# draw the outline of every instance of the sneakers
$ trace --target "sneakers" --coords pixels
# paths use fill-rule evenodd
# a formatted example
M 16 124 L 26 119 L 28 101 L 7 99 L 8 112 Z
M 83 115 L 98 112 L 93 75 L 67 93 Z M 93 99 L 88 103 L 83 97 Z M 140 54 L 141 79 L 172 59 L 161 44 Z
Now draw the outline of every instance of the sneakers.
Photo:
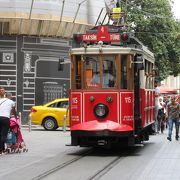
M 5 150 L 0 150 L 0 156 L 8 154 L 7 153 L 7 151 Z
M 171 141 L 172 140 L 171 137 L 167 137 L 167 140 Z M 178 141 L 179 140 L 179 136 L 177 136 L 174 138 Z
M 0 150 L 0 156 L 4 154 L 3 150 Z

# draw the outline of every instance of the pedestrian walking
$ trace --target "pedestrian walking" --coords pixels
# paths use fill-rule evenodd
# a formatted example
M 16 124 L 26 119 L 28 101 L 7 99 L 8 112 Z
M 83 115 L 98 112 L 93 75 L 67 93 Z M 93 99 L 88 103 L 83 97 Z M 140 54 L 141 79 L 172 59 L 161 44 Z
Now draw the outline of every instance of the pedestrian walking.
M 165 115 L 164 120 L 165 124 L 165 128 L 167 128 L 168 124 L 168 114 L 167 105 L 170 103 L 171 99 L 169 95 L 168 96 L 164 96 L 164 102 L 165 108 L 164 109 Z
M 165 128 L 165 123 L 166 119 L 165 121 L 166 113 L 166 109 L 165 104 L 163 100 L 163 99 L 162 95 L 160 98 L 159 96 L 159 102 L 158 115 L 157 120 L 158 118 L 158 133 L 160 130 L 162 134 L 163 133 Z
M 175 128 L 176 130 L 175 135 L 175 139 L 178 140 L 179 138 L 179 119 L 180 105 L 177 101 L 176 103 L 176 97 L 174 96 L 171 97 L 171 102 L 167 105 L 168 115 L 168 136 L 167 138 L 170 142 L 172 139 L 172 138 L 173 124 L 175 124 Z
M 5 97 L 5 89 L 2 87 L 0 87 L 0 155 L 2 155 L 4 153 L 5 149 L 5 144 L 8 132 L 10 125 L 10 118 L 11 112 L 15 117 L 16 118 L 17 118 L 17 114 L 16 112 L 15 105 L 14 101 L 13 101 L 10 99 Z
M 160 91 L 159 86 L 160 86 L 159 82 L 156 81 L 154 85 L 155 87 L 155 125 L 154 123 L 155 127 L 154 126 L 155 133 L 159 133 L 159 127 L 158 116 L 158 112 L 160 108 L 159 98 L 160 96 Z

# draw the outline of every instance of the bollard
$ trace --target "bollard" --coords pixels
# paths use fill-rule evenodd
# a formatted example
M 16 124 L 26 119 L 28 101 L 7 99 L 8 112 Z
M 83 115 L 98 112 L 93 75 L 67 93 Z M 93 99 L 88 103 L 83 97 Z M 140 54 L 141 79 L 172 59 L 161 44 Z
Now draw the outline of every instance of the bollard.
M 66 132 L 66 121 L 67 117 L 68 116 L 64 115 L 63 128 L 63 132 Z
M 30 133 L 32 129 L 32 123 L 31 116 L 28 116 L 29 120 L 28 119 L 29 131 Z
M 22 118 L 21 113 L 20 111 L 19 114 L 19 126 L 21 130 L 22 125 L 21 116 Z

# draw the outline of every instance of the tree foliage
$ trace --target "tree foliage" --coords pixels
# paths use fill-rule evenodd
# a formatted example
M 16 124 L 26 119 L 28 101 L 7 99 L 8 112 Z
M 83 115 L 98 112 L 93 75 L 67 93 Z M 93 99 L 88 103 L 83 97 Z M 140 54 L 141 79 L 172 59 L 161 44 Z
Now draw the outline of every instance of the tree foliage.
M 156 59 L 155 64 L 159 71 L 159 75 L 158 80 L 162 80 L 170 74 L 176 76 L 180 73 L 180 22 L 175 19 L 172 12 L 171 1 L 167 0 L 155 0 L 157 1 L 151 0 L 133 0 L 125 1 L 121 0 L 122 4 L 127 12 L 126 20 L 129 25 L 130 29 L 135 32 L 135 36 L 143 42 L 154 54 Z

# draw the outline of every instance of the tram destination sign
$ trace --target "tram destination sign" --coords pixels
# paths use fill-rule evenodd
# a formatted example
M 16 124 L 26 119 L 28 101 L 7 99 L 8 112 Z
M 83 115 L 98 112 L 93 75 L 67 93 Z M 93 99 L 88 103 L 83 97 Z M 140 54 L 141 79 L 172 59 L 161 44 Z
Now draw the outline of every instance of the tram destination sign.
M 97 42 L 101 41 L 106 42 L 119 42 L 120 40 L 120 33 L 109 33 L 108 31 L 108 27 L 106 26 L 101 26 L 97 28 L 99 29 L 98 30 L 97 34 L 93 33 L 94 34 L 83 34 L 82 37 L 82 41 L 85 42 Z
M 120 34 L 118 33 L 113 33 L 109 34 L 109 36 L 103 36 L 99 37 L 98 34 L 83 34 L 82 39 L 83 42 L 96 42 L 100 41 L 107 42 L 119 42 L 120 40 Z

